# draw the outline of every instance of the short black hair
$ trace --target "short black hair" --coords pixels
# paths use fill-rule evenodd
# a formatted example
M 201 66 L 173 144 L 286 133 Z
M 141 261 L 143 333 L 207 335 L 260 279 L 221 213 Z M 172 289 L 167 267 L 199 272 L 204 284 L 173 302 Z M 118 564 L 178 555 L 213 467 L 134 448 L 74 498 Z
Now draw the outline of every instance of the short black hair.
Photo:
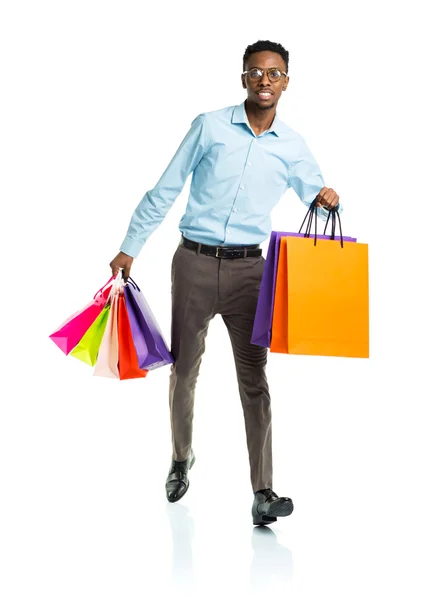
M 243 56 L 243 70 L 245 70 L 245 66 L 246 62 L 251 55 L 257 52 L 265 51 L 269 51 L 277 53 L 281 56 L 285 63 L 286 67 L 286 71 L 288 74 L 289 53 L 281 44 L 269 41 L 270 40 L 258 40 L 257 42 L 247 47 Z

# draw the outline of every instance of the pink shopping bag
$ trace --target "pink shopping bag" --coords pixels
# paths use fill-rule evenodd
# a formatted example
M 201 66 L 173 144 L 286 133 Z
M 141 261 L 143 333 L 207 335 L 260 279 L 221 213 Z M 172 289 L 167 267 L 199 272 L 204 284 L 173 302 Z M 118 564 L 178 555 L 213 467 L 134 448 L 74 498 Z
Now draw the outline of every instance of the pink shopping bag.
M 102 311 L 108 299 L 115 276 L 112 276 L 108 281 L 95 295 L 92 301 L 81 310 L 72 315 L 53 333 L 48 337 L 67 355 L 76 346 L 89 328 Z

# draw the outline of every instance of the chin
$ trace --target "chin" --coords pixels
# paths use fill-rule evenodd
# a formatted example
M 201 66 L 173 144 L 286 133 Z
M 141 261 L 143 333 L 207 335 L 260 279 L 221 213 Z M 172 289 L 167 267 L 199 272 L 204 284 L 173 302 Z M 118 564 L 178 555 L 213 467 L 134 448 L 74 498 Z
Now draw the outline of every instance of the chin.
M 276 106 L 276 102 L 274 100 L 274 102 L 270 104 L 264 103 L 259 103 L 259 101 L 256 102 L 256 103 L 259 109 L 260 108 L 262 110 L 266 110 L 271 109 Z

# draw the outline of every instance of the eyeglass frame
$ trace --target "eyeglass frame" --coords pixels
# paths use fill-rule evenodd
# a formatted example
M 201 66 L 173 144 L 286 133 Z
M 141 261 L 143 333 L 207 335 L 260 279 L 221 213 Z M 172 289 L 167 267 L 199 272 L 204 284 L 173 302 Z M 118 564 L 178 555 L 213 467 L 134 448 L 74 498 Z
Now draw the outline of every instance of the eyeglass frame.
M 267 72 L 267 75 L 270 80 L 270 78 L 268 74 L 270 71 L 276 70 L 286 77 L 287 77 L 287 73 L 286 72 L 282 72 L 279 68 L 275 67 L 273 67 L 265 69 L 257 67 L 254 67 L 250 69 L 243 72 L 242 75 L 244 76 L 248 73 L 254 70 L 257 70 L 262 71 L 262 75 L 258 79 L 261 80 L 263 76 L 265 71 Z

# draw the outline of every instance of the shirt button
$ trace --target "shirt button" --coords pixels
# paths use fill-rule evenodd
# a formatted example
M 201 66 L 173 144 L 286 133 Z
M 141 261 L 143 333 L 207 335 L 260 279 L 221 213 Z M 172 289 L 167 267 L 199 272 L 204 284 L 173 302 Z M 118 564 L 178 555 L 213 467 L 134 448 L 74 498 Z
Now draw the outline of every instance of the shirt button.
M 251 162 L 249 161 L 248 160 L 247 166 L 251 166 Z
M 242 183 L 240 186 L 240 189 L 244 189 L 244 185 Z
M 237 208 L 235 208 L 234 207 L 233 212 L 237 212 Z

